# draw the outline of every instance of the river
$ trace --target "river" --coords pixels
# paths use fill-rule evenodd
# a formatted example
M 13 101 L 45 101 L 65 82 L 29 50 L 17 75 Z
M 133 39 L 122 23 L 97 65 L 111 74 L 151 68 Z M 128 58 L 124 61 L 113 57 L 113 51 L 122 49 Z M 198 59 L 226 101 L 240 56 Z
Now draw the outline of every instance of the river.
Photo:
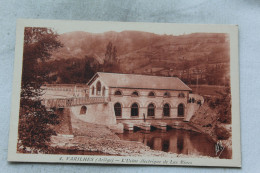
M 123 140 L 134 141 L 138 141 L 143 143 L 148 146 L 153 150 L 157 150 L 167 152 L 190 155 L 205 156 L 216 157 L 215 148 L 215 143 L 206 135 L 199 133 L 191 131 L 183 130 L 171 129 L 166 131 L 156 130 L 150 132 L 138 131 L 131 132 L 127 131 L 122 134 L 118 134 L 119 138 Z M 221 154 L 220 158 L 230 158 L 229 153 L 224 150 Z

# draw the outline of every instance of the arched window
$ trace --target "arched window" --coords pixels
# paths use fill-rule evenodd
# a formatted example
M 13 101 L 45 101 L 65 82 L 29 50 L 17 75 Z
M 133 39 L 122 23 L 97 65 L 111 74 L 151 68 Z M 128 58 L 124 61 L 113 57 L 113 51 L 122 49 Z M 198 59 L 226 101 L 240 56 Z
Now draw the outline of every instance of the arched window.
M 136 91 L 135 90 L 132 94 L 132 96 L 139 96 L 139 93 Z
M 155 116 L 155 107 L 152 103 L 148 105 L 148 110 L 147 115 L 150 116 Z
M 179 93 L 178 97 L 183 98 L 185 97 L 185 94 L 181 92 L 182 93 Z
M 102 89 L 102 96 L 105 96 L 105 94 L 106 90 L 105 92 L 106 88 L 104 86 Z
M 118 116 L 122 116 L 122 108 L 120 103 L 116 103 L 114 106 L 115 116 L 120 117 Z
M 86 106 L 82 106 L 80 110 L 80 114 L 83 115 L 81 114 L 86 114 L 87 108 Z
M 165 103 L 167 104 L 164 104 L 163 109 L 163 115 L 166 116 L 170 116 L 170 108 L 169 104 Z
M 101 84 L 99 80 L 96 85 L 96 94 L 99 95 L 101 94 Z
M 95 89 L 93 85 L 92 90 L 92 95 L 94 95 Z
M 131 116 L 138 116 L 139 114 L 139 107 L 137 103 L 133 103 L 131 107 Z
M 184 105 L 183 104 L 179 104 L 178 107 L 178 117 L 184 117 Z
M 169 92 L 165 92 L 164 95 L 164 97 L 170 97 L 170 93 Z
M 150 97 L 154 97 L 155 95 L 155 93 L 151 91 L 148 95 Z
M 121 91 L 117 90 L 115 93 L 115 95 L 122 95 Z

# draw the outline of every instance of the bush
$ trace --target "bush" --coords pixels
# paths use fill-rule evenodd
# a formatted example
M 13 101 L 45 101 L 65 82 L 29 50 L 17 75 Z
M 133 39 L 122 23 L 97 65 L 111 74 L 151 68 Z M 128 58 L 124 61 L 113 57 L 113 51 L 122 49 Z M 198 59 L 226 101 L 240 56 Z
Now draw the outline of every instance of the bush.
M 218 139 L 221 140 L 225 140 L 229 138 L 230 136 L 230 132 L 226 129 L 224 127 L 216 126 L 215 129 L 215 134 L 216 134 Z
M 231 115 L 230 111 L 229 111 L 225 109 L 220 109 L 218 117 L 218 121 L 222 123 L 225 123 L 230 124 L 231 122 Z
M 209 107 L 212 109 L 216 109 L 218 116 L 218 121 L 222 123 L 231 123 L 231 99 L 230 88 L 226 88 L 224 92 L 217 92 L 222 96 L 220 97 L 215 97 L 209 98 L 207 99 Z
M 219 100 L 215 98 L 211 98 L 208 100 L 208 104 L 211 109 L 215 109 L 218 105 L 219 101 L 216 100 Z

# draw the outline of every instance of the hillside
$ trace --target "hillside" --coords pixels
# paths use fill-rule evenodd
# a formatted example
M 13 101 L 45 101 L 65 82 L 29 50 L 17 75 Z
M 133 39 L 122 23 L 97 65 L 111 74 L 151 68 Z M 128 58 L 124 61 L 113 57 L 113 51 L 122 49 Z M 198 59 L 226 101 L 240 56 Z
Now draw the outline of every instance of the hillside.
M 201 84 L 209 78 L 216 78 L 216 80 L 211 83 L 221 85 L 228 79 L 229 81 L 229 40 L 228 36 L 224 34 L 208 33 L 196 33 L 177 36 L 171 35 L 160 35 L 152 33 L 136 31 L 128 31 L 116 32 L 112 31 L 103 33 L 96 34 L 78 31 L 66 33 L 59 36 L 59 40 L 65 46 L 53 53 L 52 59 L 58 60 L 77 59 L 83 59 L 87 57 L 94 58 L 102 66 L 105 62 L 105 55 L 108 43 L 111 42 L 116 49 L 116 60 L 120 67 L 120 73 L 130 73 L 147 74 L 169 76 L 177 76 L 181 78 L 187 83 L 195 83 L 198 71 L 200 76 L 199 79 Z

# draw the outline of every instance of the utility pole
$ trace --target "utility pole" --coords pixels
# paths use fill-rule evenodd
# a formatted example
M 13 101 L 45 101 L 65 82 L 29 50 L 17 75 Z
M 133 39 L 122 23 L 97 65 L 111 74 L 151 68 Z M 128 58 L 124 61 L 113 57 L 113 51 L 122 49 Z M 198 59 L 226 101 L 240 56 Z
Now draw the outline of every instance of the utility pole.
M 196 91 L 198 94 L 198 74 L 195 76 L 197 76 L 196 87 Z
M 202 70 L 198 69 L 194 69 L 193 72 L 194 75 L 195 73 L 196 77 L 196 92 L 198 95 L 198 90 L 199 80 L 198 79 L 199 75 L 203 74 L 202 73 Z

